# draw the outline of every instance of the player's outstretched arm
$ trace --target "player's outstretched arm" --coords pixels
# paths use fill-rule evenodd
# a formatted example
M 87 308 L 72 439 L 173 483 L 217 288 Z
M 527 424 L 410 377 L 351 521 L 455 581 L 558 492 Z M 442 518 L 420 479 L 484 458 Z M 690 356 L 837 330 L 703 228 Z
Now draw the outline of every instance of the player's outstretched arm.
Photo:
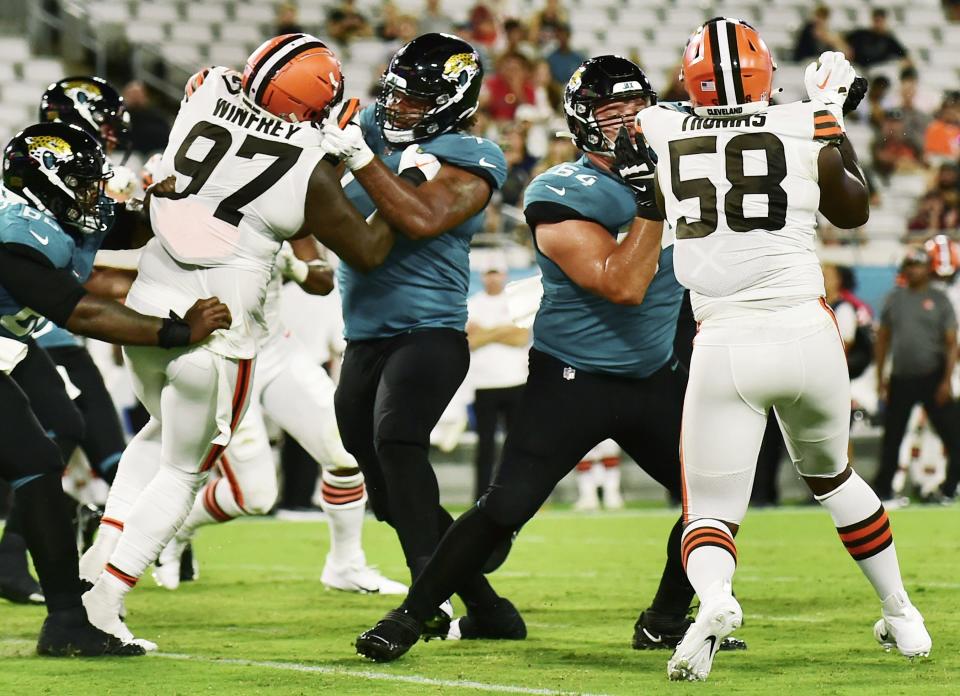
M 113 343 L 132 345 L 172 347 L 184 346 L 201 341 L 216 330 L 229 328 L 232 320 L 229 309 L 216 298 L 198 300 L 182 319 L 175 317 L 165 319 L 140 314 L 115 301 L 90 295 L 69 270 L 55 268 L 33 248 L 15 244 L 7 244 L 0 248 L 0 283 L 18 303 L 77 334 Z
M 642 303 L 646 292 L 656 273 L 660 250 L 663 222 L 636 217 L 625 238 L 619 243 L 600 224 L 586 220 L 565 220 L 561 222 L 537 224 L 535 232 L 536 240 L 541 252 L 558 265 L 565 274 L 579 286 L 616 304 L 633 305 Z
M 869 217 L 869 195 L 864 176 L 858 165 L 856 155 L 848 139 L 844 138 L 839 146 L 828 145 L 822 148 L 818 157 L 819 184 L 821 195 L 819 210 L 834 225 L 843 229 L 849 229 L 861 226 L 866 223 Z
M 373 216 L 367 222 L 346 197 L 340 185 L 333 166 L 325 161 L 320 161 L 312 173 L 307 194 L 304 226 L 299 236 L 311 234 L 353 268 L 362 272 L 369 272 L 381 264 L 386 258 L 394 243 L 394 235 L 388 224 L 378 216 Z
M 382 217 L 396 230 L 410 239 L 423 239 L 435 237 L 456 227 L 483 210 L 489 200 L 492 193 L 490 184 L 480 176 L 451 165 L 442 165 L 435 177 L 418 185 L 405 177 L 397 175 L 378 158 L 374 158 L 369 164 L 362 168 L 354 171 L 354 175 L 370 196 Z

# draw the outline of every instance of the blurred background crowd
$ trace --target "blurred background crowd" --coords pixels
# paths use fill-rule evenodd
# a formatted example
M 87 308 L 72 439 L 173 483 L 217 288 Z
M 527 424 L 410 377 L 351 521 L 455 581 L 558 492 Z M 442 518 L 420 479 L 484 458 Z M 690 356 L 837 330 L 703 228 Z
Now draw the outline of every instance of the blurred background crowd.
M 130 166 L 134 169 L 164 146 L 186 78 L 204 65 L 218 64 L 242 69 L 246 56 L 269 35 L 299 31 L 314 33 L 330 43 L 342 59 L 347 93 L 370 103 L 376 95 L 382 70 L 399 46 L 423 32 L 440 31 L 456 34 L 478 48 L 486 73 L 475 131 L 501 144 L 509 165 L 508 180 L 489 209 L 484 233 L 474 239 L 474 287 L 480 292 L 534 272 L 530 235 L 522 216 L 524 188 L 538 173 L 577 156 L 570 139 L 557 136 L 566 129 L 561 105 L 564 85 L 585 57 L 618 52 L 643 67 L 663 101 L 686 98 L 677 73 L 686 38 L 704 19 L 719 15 L 739 17 L 757 26 L 778 59 L 775 103 L 803 98 L 803 67 L 825 50 L 842 50 L 870 81 L 869 94 L 845 125 L 869 176 L 872 194 L 871 219 L 863 229 L 840 232 L 822 220 L 819 231 L 822 258 L 836 271 L 835 299 L 847 292 L 859 325 L 868 334 L 897 278 L 907 249 L 939 234 L 960 237 L 960 3 L 956 0 L 837 0 L 824 4 L 801 0 L 479 0 L 304 0 L 281 3 L 249 0 L 3 0 L 0 19 L 0 138 L 5 139 L 35 119 L 36 100 L 48 83 L 69 74 L 98 74 L 123 87 L 134 139 Z M 620 472 L 615 465 L 616 452 L 595 451 L 581 467 L 580 506 L 619 505 Z M 879 410 L 875 371 L 864 367 L 857 382 L 854 433 L 866 458 L 879 459 Z M 474 444 L 473 388 L 468 386 L 441 426 L 437 440 L 451 460 L 471 458 L 457 447 Z M 625 487 L 643 488 L 639 473 L 629 467 L 623 471 Z M 757 496 L 758 502 L 777 502 L 777 476 L 770 474 L 773 488 Z M 457 476 L 466 499 L 475 485 L 471 476 Z M 309 496 L 289 493 L 288 506 L 309 505 Z M 773 436 L 768 456 L 773 463 L 784 457 Z

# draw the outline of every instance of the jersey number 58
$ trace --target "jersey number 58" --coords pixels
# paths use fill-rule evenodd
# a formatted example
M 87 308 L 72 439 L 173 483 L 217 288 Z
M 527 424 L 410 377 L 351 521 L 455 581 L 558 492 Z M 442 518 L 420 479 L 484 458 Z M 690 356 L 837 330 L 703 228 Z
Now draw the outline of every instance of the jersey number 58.
M 724 212 L 729 229 L 736 232 L 746 232 L 759 229 L 771 231 L 783 229 L 786 221 L 787 193 L 780 185 L 786 177 L 786 158 L 782 142 L 772 133 L 752 133 L 737 135 L 729 141 L 725 149 L 725 175 L 731 186 L 724 199 Z M 702 136 L 694 138 L 672 141 L 669 145 L 672 190 L 678 201 L 698 197 L 700 206 L 700 220 L 690 221 L 684 216 L 677 219 L 676 239 L 702 238 L 716 231 L 718 225 L 717 190 L 709 178 L 680 180 L 680 157 L 702 154 L 715 154 L 717 150 L 717 136 Z M 747 175 L 744 171 L 744 152 L 749 150 L 765 152 L 767 173 L 762 175 Z M 746 217 L 744 213 L 744 197 L 749 194 L 766 196 L 768 200 L 767 216 L 763 217 Z

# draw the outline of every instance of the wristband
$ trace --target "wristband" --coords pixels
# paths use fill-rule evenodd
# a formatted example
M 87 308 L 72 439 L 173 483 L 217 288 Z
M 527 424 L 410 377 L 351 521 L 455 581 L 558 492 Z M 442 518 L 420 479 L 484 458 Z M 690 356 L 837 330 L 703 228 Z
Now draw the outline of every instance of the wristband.
M 158 331 L 158 346 L 165 348 L 173 348 L 186 346 L 190 344 L 190 338 L 191 330 L 189 324 L 184 320 L 178 316 L 171 310 L 169 318 L 164 318 L 161 327 Z

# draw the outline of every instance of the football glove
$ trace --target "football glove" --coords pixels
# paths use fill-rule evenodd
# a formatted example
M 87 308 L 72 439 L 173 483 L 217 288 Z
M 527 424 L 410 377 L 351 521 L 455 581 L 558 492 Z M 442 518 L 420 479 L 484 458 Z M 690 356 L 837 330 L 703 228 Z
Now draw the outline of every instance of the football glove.
M 298 283 L 302 283 L 307 279 L 309 271 L 309 267 L 308 263 L 298 258 L 295 254 L 291 246 L 288 242 L 283 242 L 277 256 L 276 264 L 279 270 L 284 279 L 294 280 Z
M 664 218 L 657 205 L 655 194 L 655 184 L 654 180 L 656 154 L 648 147 L 643 135 L 639 132 L 631 139 L 626 127 L 621 127 L 615 141 L 613 171 L 633 192 L 637 206 L 637 216 L 647 219 L 662 221 Z
M 857 76 L 853 81 L 848 91 L 847 96 L 843 103 L 842 110 L 844 115 L 856 110 L 868 90 L 868 81 L 865 77 Z
M 808 97 L 813 100 L 817 100 L 827 105 L 834 104 L 839 106 L 844 104 L 856 75 L 854 68 L 841 52 L 827 51 L 821 54 L 818 60 L 810 63 L 805 70 L 804 81 Z
M 330 116 L 323 123 L 322 129 L 323 139 L 320 147 L 327 153 L 344 162 L 351 171 L 361 169 L 372 161 L 375 154 L 365 142 L 361 128 L 355 123 L 347 123 L 342 129 L 334 116 Z

